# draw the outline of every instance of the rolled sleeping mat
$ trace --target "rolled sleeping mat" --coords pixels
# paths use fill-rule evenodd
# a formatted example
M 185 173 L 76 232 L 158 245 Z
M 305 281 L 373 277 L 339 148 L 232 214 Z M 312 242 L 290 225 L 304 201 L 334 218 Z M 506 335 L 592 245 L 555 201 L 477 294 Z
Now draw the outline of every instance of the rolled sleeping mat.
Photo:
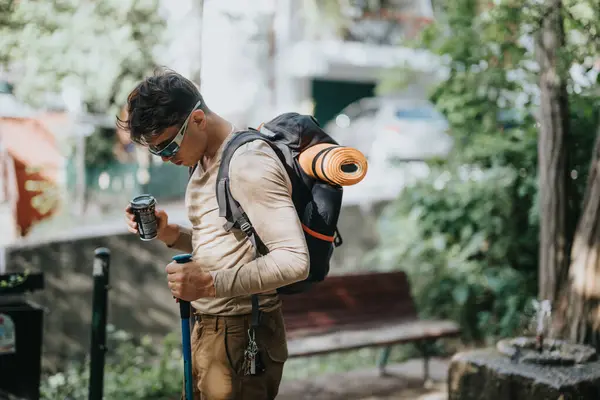
M 307 149 L 300 154 L 299 161 L 302 170 L 309 176 L 327 183 L 342 186 L 348 186 L 353 185 L 361 181 L 365 176 L 367 172 L 368 166 L 366 158 L 359 150 L 353 148 L 330 144 L 317 144 Z

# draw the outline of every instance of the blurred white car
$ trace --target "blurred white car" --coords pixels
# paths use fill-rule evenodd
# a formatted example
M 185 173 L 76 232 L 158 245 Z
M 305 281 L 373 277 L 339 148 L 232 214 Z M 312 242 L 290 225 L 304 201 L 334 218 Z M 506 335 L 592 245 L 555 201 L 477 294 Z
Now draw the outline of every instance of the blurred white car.
M 325 126 L 325 130 L 341 145 L 357 148 L 367 157 L 369 166 L 367 175 L 363 181 L 356 185 L 345 189 L 345 204 L 372 202 L 392 199 L 411 181 L 427 176 L 429 169 L 424 160 L 434 157 L 446 157 L 452 148 L 453 141 L 448 132 L 449 125 L 443 114 L 436 110 L 433 104 L 426 100 L 412 98 L 390 97 L 372 97 L 359 100 L 344 108 L 336 117 Z
M 449 125 L 443 114 L 436 110 L 433 104 L 427 100 L 393 97 L 372 97 L 359 100 L 344 108 L 335 118 L 326 125 L 325 130 L 342 145 L 357 148 L 367 156 L 370 162 L 389 161 L 394 159 L 405 160 L 423 160 L 433 157 L 445 157 L 452 148 L 452 138 L 448 133 Z

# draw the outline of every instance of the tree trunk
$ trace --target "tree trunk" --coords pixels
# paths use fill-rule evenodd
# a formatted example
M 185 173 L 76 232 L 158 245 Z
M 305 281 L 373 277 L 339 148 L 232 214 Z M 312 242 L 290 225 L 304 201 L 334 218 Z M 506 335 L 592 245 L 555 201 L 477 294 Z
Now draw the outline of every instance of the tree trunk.
M 569 126 L 568 100 L 564 76 L 569 72 L 561 66 L 558 51 L 565 43 L 561 0 L 546 0 L 548 12 L 542 23 L 541 31 L 537 39 L 536 55 L 540 68 L 540 82 L 541 98 L 539 122 L 538 155 L 540 218 L 539 295 L 541 300 L 547 299 L 554 303 L 558 297 L 559 284 L 566 276 L 569 264 L 570 244 L 573 228 L 567 225 L 570 209 L 568 200 L 569 184 L 567 150 L 567 141 Z
M 583 208 L 573 243 L 571 258 L 572 262 L 569 270 L 568 279 L 562 284 L 560 302 L 555 314 L 556 323 L 554 327 L 556 335 L 580 343 L 587 343 L 600 348 L 600 309 L 599 305 L 600 293 L 600 130 L 599 128 L 589 173 Z

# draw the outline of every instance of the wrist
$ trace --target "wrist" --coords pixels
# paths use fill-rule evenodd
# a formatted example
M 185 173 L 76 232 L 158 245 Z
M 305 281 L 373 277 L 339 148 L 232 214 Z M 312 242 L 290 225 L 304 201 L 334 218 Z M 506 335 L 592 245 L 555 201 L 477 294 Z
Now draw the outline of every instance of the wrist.
M 173 246 L 180 236 L 181 232 L 179 225 L 175 224 L 168 224 L 164 229 L 158 236 L 159 241 L 160 240 L 168 246 Z

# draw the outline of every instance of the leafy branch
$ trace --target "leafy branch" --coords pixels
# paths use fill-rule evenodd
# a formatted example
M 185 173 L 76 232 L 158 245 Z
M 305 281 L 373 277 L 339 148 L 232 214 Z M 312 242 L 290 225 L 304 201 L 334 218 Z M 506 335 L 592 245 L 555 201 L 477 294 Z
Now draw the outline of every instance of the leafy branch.
M 79 87 L 84 97 L 83 101 L 92 112 L 114 111 L 124 100 L 127 92 L 133 84 L 156 66 L 154 50 L 162 41 L 165 22 L 158 12 L 158 0 L 145 1 L 135 0 L 123 3 L 112 0 L 88 1 L 66 1 L 53 0 L 42 2 L 31 0 L 10 1 L 0 0 L 0 10 L 5 11 L 2 15 L 7 24 L 0 24 L 0 60 L 16 77 L 15 87 L 17 96 L 34 105 L 40 105 L 47 93 L 59 93 L 65 84 Z

